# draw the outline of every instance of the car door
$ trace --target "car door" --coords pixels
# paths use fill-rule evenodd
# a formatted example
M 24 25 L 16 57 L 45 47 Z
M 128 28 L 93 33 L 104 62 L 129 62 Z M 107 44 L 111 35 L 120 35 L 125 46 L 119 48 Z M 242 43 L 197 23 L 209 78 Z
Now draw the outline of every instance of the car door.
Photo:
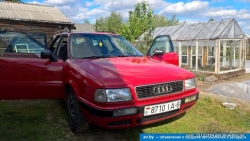
M 62 71 L 64 63 L 60 58 L 57 62 L 52 62 L 48 59 L 41 59 L 40 55 L 42 51 L 49 51 L 47 48 L 28 35 L 22 33 L 14 32 L 10 32 L 0 31 L 0 99 L 10 100 L 19 99 L 45 99 L 64 98 L 62 80 Z
M 162 35 L 158 36 L 154 39 L 152 44 L 147 53 L 147 56 L 152 57 L 154 59 L 159 60 L 173 64 L 178 66 L 179 64 L 179 60 L 178 55 L 174 50 L 174 48 L 171 39 L 169 35 Z M 163 51 L 163 54 L 154 54 L 154 52 L 155 50 L 159 50 Z

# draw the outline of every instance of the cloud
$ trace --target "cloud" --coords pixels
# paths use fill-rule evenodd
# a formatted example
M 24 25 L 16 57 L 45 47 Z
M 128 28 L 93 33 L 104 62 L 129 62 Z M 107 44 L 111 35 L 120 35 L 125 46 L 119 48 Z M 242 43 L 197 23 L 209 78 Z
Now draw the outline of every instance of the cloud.
M 243 0 L 243 2 L 250 2 L 250 0 Z
M 206 11 L 209 7 L 208 8 L 209 3 L 205 1 L 193 1 L 191 2 L 183 3 L 185 2 L 179 2 L 171 4 L 170 4 L 160 11 L 159 13 L 163 15 L 178 15 L 176 16 L 181 15 L 179 16 L 188 15 L 196 15 L 203 11 Z M 194 14 L 191 14 L 192 13 Z
M 146 0 L 143 0 L 113 0 L 95 0 L 92 2 L 86 2 L 86 5 L 91 6 L 99 6 L 98 9 L 102 9 L 110 11 L 117 11 L 127 9 L 133 9 L 136 4 L 142 2 Z M 168 4 L 166 1 L 162 0 L 152 0 L 147 2 L 151 5 L 153 9 L 157 9 L 162 8 Z
M 155 13 L 163 15 L 167 17 L 174 15 L 181 21 L 186 20 L 187 23 L 205 22 L 212 18 L 216 20 L 229 19 L 235 18 L 239 22 L 242 29 L 248 33 L 250 32 L 249 25 L 246 23 L 250 23 L 250 9 L 246 8 L 245 9 L 238 7 L 238 9 L 234 8 L 237 4 L 243 4 L 247 5 L 249 3 L 242 3 L 245 2 L 250 2 L 250 0 L 238 0 L 240 1 L 233 0 L 231 6 L 224 6 L 225 0 L 214 0 L 208 1 L 194 0 L 189 0 L 186 2 L 173 2 L 171 3 L 167 0 L 147 0 L 153 9 Z M 95 19 L 102 16 L 107 16 L 113 11 L 118 12 L 122 15 L 125 20 L 128 18 L 128 11 L 133 10 L 136 4 L 145 0 L 41 0 L 30 0 L 29 4 L 30 3 L 47 5 L 54 6 L 57 8 L 67 17 L 73 22 L 82 22 L 86 19 L 94 23 Z M 245 5 L 241 7 L 246 7 Z
M 36 4 L 40 4 L 40 5 L 44 3 L 39 2 L 35 0 L 36 1 L 27 2 L 29 3 Z
M 226 19 L 230 18 L 245 19 L 250 19 L 250 15 L 249 13 L 248 15 L 249 11 L 244 9 L 236 11 L 238 10 L 234 9 L 210 9 L 211 10 L 206 13 L 202 15 L 205 15 L 203 16 L 209 17 L 226 18 Z
M 134 9 L 135 5 L 140 2 L 142 2 L 145 0 L 119 0 L 95 0 L 91 2 L 87 1 L 85 4 L 85 6 L 91 6 L 95 8 L 93 8 L 87 12 L 78 14 L 73 17 L 72 20 L 82 20 L 86 18 L 90 18 L 91 17 L 95 19 L 102 16 L 108 16 L 110 12 L 114 11 L 119 13 L 124 17 L 122 18 L 127 19 L 128 17 L 128 12 Z M 168 5 L 168 3 L 163 0 L 155 0 L 153 1 L 149 1 L 149 3 L 152 7 L 154 9 L 158 9 L 163 8 L 163 7 Z
M 212 3 L 220 3 L 226 1 L 224 0 L 212 0 Z
M 220 9 L 222 10 L 214 11 L 216 10 L 211 10 L 211 11 L 204 14 L 205 16 L 212 17 L 223 17 L 232 16 L 232 17 L 236 15 L 237 13 L 237 11 L 233 9 L 232 10 L 228 10 Z
M 77 1 L 78 0 L 44 0 L 43 4 L 44 3 L 50 5 L 60 5 L 71 4 Z
M 92 18 L 96 19 L 97 18 L 101 16 L 99 15 L 104 16 L 108 16 L 109 14 L 109 12 L 104 10 L 98 9 L 92 9 L 92 10 L 85 12 L 83 12 L 72 17 L 72 20 L 81 21 L 85 20 L 83 19 L 88 19 Z

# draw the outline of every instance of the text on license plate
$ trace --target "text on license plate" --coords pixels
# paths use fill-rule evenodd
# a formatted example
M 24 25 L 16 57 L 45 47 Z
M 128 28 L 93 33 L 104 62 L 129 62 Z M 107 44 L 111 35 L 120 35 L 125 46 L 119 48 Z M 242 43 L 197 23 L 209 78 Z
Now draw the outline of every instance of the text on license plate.
M 174 101 L 166 103 L 159 104 L 155 105 L 145 106 L 144 109 L 144 116 L 147 116 L 157 114 L 166 112 L 175 110 L 180 108 L 181 104 L 181 100 L 177 100 L 175 101 Z

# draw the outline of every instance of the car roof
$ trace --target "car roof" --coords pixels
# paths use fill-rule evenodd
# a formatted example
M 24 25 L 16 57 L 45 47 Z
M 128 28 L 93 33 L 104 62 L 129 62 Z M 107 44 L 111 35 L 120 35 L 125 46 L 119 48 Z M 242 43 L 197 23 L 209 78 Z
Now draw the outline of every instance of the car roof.
M 108 35 L 119 35 L 113 32 L 61 32 L 63 33 L 58 33 L 54 35 L 65 35 L 68 34 L 66 35 L 77 34 L 95 34 Z

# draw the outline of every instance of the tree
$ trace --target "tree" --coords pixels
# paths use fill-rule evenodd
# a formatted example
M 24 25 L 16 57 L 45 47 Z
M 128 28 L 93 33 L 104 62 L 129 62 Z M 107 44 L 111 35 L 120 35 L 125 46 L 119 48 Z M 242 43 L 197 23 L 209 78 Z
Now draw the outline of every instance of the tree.
M 185 21 L 181 23 L 180 23 L 178 19 L 177 20 L 174 14 L 170 19 L 169 19 L 165 17 L 162 15 L 155 14 L 153 17 L 153 28 L 167 26 L 169 26 L 181 24 L 185 24 L 187 22 Z
M 89 20 L 87 19 L 85 19 L 84 22 L 86 24 L 90 24 Z
M 210 23 L 210 21 L 214 21 L 213 17 L 212 19 L 211 17 L 209 20 Z
M 153 28 L 167 26 L 168 24 L 168 19 L 162 15 L 155 14 L 153 17 Z
M 119 31 L 120 34 L 128 40 L 132 42 L 133 43 L 135 43 L 135 40 L 141 35 L 145 32 L 147 33 L 144 36 L 147 45 L 150 41 L 152 36 L 151 37 L 151 33 L 153 29 L 153 23 L 152 25 L 153 19 L 153 10 L 148 3 L 144 1 L 145 2 L 138 3 L 135 7 L 134 11 L 129 11 L 129 18 L 127 22 L 127 23 L 122 24 L 121 28 Z
M 172 25 L 178 25 L 179 23 L 179 19 L 176 19 L 176 16 L 174 15 L 168 20 L 168 24 L 169 26 Z
M 115 12 L 111 12 L 109 16 L 105 17 L 101 17 L 96 19 L 96 22 L 94 27 L 96 31 L 109 31 L 118 32 L 118 31 L 121 27 L 121 23 L 122 25 L 123 18 L 120 13 Z

